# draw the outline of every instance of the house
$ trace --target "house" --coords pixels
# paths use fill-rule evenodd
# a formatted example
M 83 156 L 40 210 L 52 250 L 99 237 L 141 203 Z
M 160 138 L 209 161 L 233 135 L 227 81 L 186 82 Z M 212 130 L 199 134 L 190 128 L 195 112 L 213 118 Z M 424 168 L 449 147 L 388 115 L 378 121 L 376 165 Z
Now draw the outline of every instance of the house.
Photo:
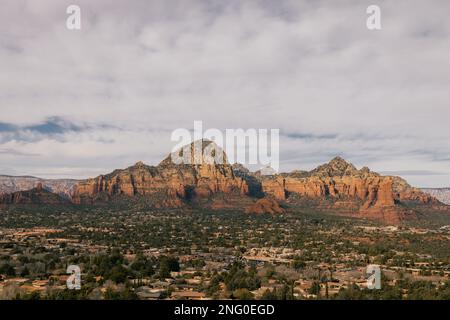
M 166 292 L 166 290 L 162 289 L 154 289 L 150 287 L 146 286 L 141 286 L 143 287 L 139 287 L 136 291 L 137 296 L 141 299 L 146 300 L 150 300 L 157 299 L 161 298 L 164 292 Z
M 173 293 L 172 291 L 171 298 L 174 299 L 180 299 L 197 300 L 201 300 L 205 299 L 206 296 L 205 293 L 201 292 L 193 291 L 174 291 Z

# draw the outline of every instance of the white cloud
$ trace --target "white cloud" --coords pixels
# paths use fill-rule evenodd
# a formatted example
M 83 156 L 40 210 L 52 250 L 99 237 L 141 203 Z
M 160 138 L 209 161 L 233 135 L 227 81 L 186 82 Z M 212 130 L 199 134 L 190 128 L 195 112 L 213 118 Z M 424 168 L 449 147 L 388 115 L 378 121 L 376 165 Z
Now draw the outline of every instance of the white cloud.
M 449 100 L 450 66 L 450 22 L 447 17 L 450 5 L 447 0 L 419 1 L 377 1 L 382 10 L 382 31 L 366 30 L 366 7 L 372 2 L 355 0 L 335 1 L 126 1 L 76 1 L 82 10 L 82 31 L 70 31 L 65 28 L 65 9 L 72 1 L 29 1 L 5 0 L 0 13 L 0 110 L 0 122 L 24 125 L 43 122 L 47 118 L 57 116 L 72 122 L 93 124 L 89 131 L 64 133 L 59 139 L 48 137 L 33 142 L 5 139 L 0 146 L 0 150 L 16 150 L 9 154 L 1 153 L 0 170 L 5 173 L 44 174 L 83 177 L 125 166 L 141 159 L 155 164 L 171 149 L 170 132 L 179 127 L 191 128 L 194 120 L 203 120 L 206 127 L 229 128 L 281 128 L 282 167 L 288 169 L 312 167 L 339 153 L 359 165 L 368 165 L 381 171 L 427 170 L 435 172 L 450 172 L 450 154 Z M 447 184 L 437 175 L 412 176 L 414 183 L 430 186 Z M 291 133 L 312 135 L 310 139 L 292 138 Z

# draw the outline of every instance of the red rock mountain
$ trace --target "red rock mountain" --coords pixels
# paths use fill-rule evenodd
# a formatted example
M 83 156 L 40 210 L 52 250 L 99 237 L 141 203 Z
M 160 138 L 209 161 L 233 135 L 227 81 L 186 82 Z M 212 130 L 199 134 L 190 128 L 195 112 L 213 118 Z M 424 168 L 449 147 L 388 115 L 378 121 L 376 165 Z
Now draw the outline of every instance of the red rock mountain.
M 291 211 L 312 210 L 354 217 L 374 219 L 391 224 L 397 224 L 410 219 L 417 219 L 425 212 L 448 212 L 450 207 L 444 205 L 432 196 L 412 187 L 404 180 L 398 177 L 382 176 L 365 167 L 359 170 L 341 158 L 337 157 L 311 171 L 297 171 L 275 175 L 262 175 L 260 171 L 253 173 L 240 164 L 229 165 L 224 151 L 210 141 L 203 140 L 189 145 L 173 153 L 156 166 L 149 166 L 139 162 L 128 168 L 78 182 L 73 187 L 71 201 L 76 204 L 104 203 L 117 198 L 134 199 L 144 199 L 147 204 L 155 208 L 175 208 L 195 205 L 211 209 L 229 209 L 245 211 L 249 213 L 262 213 L 279 214 Z M 6 204 L 21 203 L 61 203 L 62 198 L 45 190 L 41 185 L 35 189 L 0 195 L 0 203 Z M 174 163 L 173 156 L 184 157 L 186 163 Z M 200 145 L 200 150 L 210 150 L 205 154 L 195 152 Z
M 359 170 L 338 156 L 329 162 L 309 172 L 305 171 L 297 171 L 292 173 L 266 177 L 261 177 L 262 192 L 277 199 L 294 203 L 298 200 L 312 199 L 321 200 L 327 199 L 327 202 L 319 203 L 318 206 L 331 211 L 336 210 L 343 214 L 381 220 L 387 223 L 398 223 L 405 219 L 416 218 L 416 214 L 402 205 L 410 204 L 421 205 L 436 205 L 440 204 L 435 198 L 412 187 L 404 180 L 398 177 L 382 176 L 365 167 Z
M 157 166 L 148 166 L 140 162 L 124 170 L 117 170 L 107 175 L 103 175 L 79 183 L 74 187 L 73 202 L 78 203 L 90 203 L 100 200 L 105 200 L 117 195 L 136 196 L 152 196 L 158 199 L 157 206 L 181 206 L 185 200 L 196 198 L 207 198 L 217 193 L 245 195 L 249 192 L 247 183 L 241 178 L 235 176 L 231 165 L 226 162 L 226 158 L 224 154 L 224 163 L 216 163 L 215 159 L 205 158 L 201 164 L 174 164 L 170 155 Z M 212 141 L 203 141 L 203 149 L 211 145 Z M 194 163 L 194 143 L 191 144 L 192 157 L 190 161 Z M 182 156 L 184 150 L 180 149 L 177 153 Z M 224 152 L 214 145 L 218 152 Z

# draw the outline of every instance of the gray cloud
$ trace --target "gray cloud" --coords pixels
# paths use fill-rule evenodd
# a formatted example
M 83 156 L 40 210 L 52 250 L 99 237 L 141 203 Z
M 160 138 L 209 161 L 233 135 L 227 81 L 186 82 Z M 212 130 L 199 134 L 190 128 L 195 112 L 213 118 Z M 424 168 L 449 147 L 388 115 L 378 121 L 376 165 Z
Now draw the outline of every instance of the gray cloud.
M 17 156 L 30 157 L 38 156 L 41 154 L 32 153 L 28 153 L 15 150 L 11 149 L 0 149 L 0 154 L 4 154 Z
M 387 175 L 406 176 L 429 176 L 438 175 L 440 176 L 445 175 L 443 176 L 450 175 L 450 173 L 448 172 L 439 172 L 423 170 L 407 170 L 403 171 L 381 171 L 380 173 Z
M 0 122 L 0 142 L 4 143 L 12 140 L 34 142 L 39 140 L 51 138 L 62 139 L 65 134 L 71 132 L 79 132 L 90 129 L 87 125 L 80 126 L 58 117 L 50 117 L 41 122 L 25 125 L 17 125 L 10 123 L 4 123 Z
M 194 120 L 204 120 L 204 128 L 279 128 L 281 132 L 281 160 L 283 170 L 311 168 L 340 154 L 359 166 L 367 165 L 378 171 L 414 171 L 447 172 L 450 165 L 449 119 L 450 41 L 449 1 L 443 0 L 423 1 L 419 0 L 377 1 L 382 10 L 382 31 L 370 32 L 365 27 L 366 7 L 373 2 L 363 0 L 323 1 L 292 0 L 266 1 L 135 0 L 123 2 L 78 0 L 82 13 L 82 31 L 70 31 L 65 28 L 65 10 L 72 0 L 5 0 L 0 13 L 0 60 L 2 64 L 0 76 L 0 149 L 40 155 L 29 159 L 20 154 L 2 153 L 0 167 L 25 174 L 82 177 L 98 174 L 142 160 L 155 164 L 171 150 L 170 132 L 178 127 L 192 129 Z M 411 176 L 413 184 L 444 186 L 450 184 L 435 175 Z
M 296 139 L 307 139 L 320 140 L 324 139 L 329 140 L 336 139 L 338 136 L 338 134 L 326 134 L 320 135 L 308 133 L 284 133 L 283 135 L 289 138 Z

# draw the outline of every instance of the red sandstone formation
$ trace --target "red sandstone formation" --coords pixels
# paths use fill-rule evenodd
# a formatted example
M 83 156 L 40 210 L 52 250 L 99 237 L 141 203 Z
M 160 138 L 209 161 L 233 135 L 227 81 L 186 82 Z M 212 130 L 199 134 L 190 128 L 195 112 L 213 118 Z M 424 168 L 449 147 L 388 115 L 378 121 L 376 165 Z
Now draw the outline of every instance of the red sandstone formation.
M 299 172 L 262 178 L 262 186 L 263 192 L 279 200 L 285 200 L 289 201 L 290 195 L 296 195 L 300 197 L 322 199 L 329 198 L 336 201 L 341 201 L 345 199 L 358 203 L 358 216 L 382 220 L 388 223 L 396 223 L 409 216 L 410 212 L 401 206 L 402 203 L 413 202 L 420 204 L 437 204 L 437 200 L 431 196 L 411 187 L 402 178 L 387 176 L 382 176 L 365 168 L 359 170 L 341 158 L 338 157 L 310 172 Z
M 382 176 L 365 167 L 359 170 L 339 157 L 311 171 L 295 171 L 291 173 L 267 176 L 251 172 L 240 164 L 230 165 L 222 149 L 210 141 L 201 141 L 200 145 L 194 143 L 177 151 L 172 155 L 185 157 L 188 163 L 174 163 L 170 155 L 157 166 L 148 166 L 141 162 L 122 170 L 116 170 L 109 174 L 78 182 L 73 188 L 72 202 L 79 204 L 87 204 L 108 201 L 120 196 L 130 199 L 143 197 L 146 203 L 156 208 L 180 208 L 190 205 L 203 208 L 216 209 L 236 209 L 258 214 L 264 213 L 275 214 L 284 213 L 284 209 L 280 207 L 279 202 L 283 202 L 290 211 L 302 206 L 341 215 L 374 219 L 391 224 L 398 224 L 405 220 L 415 219 L 423 212 L 448 212 L 448 208 L 433 197 L 411 186 L 404 180 L 398 177 Z M 68 201 L 50 192 L 41 183 L 35 189 L 10 193 L 0 193 L 0 204 L 21 204 L 40 203 L 56 204 Z M 195 153 L 195 148 L 199 146 L 207 153 Z M 254 202 L 255 198 L 262 198 Z
M 284 213 L 284 209 L 281 208 L 278 202 L 272 199 L 268 198 L 262 198 L 264 199 L 260 199 L 252 205 L 245 210 L 246 213 L 259 214 L 279 214 Z
M 103 195 L 110 197 L 121 194 L 132 197 L 139 195 L 144 196 L 158 195 L 165 199 L 158 204 L 160 206 L 172 204 L 176 207 L 180 205 L 180 201 L 174 201 L 175 198 L 185 200 L 192 198 L 207 198 L 217 193 L 223 193 L 227 194 L 236 193 L 243 195 L 248 194 L 248 186 L 244 180 L 235 176 L 230 164 L 203 161 L 203 164 L 175 164 L 169 156 L 157 166 L 148 166 L 140 162 L 124 170 L 116 170 L 112 173 L 87 180 L 76 185 L 72 199 L 76 203 L 91 203 Z M 202 146 L 209 146 L 212 142 L 204 141 Z

